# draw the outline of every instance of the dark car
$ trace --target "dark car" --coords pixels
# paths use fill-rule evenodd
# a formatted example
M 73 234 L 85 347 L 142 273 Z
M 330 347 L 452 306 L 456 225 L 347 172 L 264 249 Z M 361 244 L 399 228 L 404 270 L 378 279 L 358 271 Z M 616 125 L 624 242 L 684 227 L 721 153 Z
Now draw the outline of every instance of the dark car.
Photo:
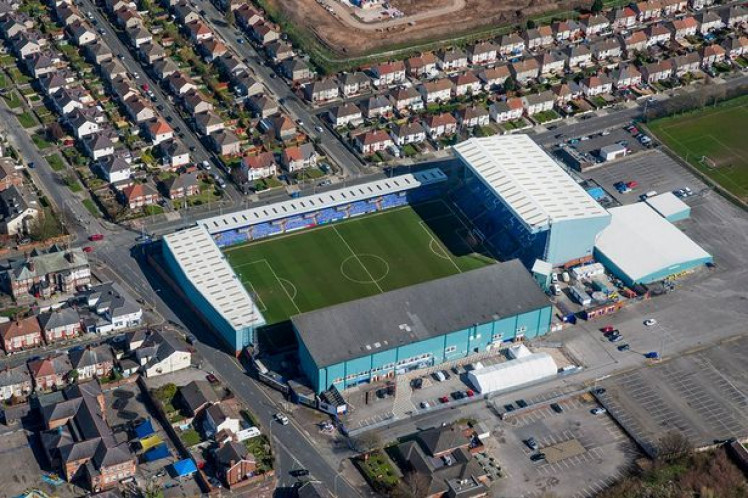
M 545 460 L 546 457 L 545 453 L 536 453 L 538 454 L 534 454 L 530 457 L 531 461 L 536 462 L 541 460 Z
M 306 469 L 298 469 L 290 471 L 290 474 L 294 477 L 305 477 L 309 475 L 310 474 L 308 470 Z
M 443 370 L 441 371 L 444 376 L 446 380 L 449 380 L 451 376 L 447 370 Z
M 527 438 L 524 442 L 528 447 L 529 448 L 534 451 L 538 449 L 539 447 L 536 441 L 533 437 Z
M 511 412 L 515 410 L 515 408 L 511 403 L 509 404 L 504 405 L 504 409 L 508 412 Z
M 623 344 L 617 347 L 618 351 L 624 352 L 630 350 L 630 345 L 628 344 Z
M 452 398 L 456 400 L 458 400 L 462 399 L 466 396 L 464 392 L 460 391 L 456 391 L 452 393 L 451 394 Z
M 423 378 L 417 378 L 412 380 L 410 384 L 413 389 L 421 389 L 423 386 Z
M 562 407 L 557 403 L 552 403 L 550 406 L 553 411 L 557 413 L 561 413 L 564 411 Z
M 519 400 L 517 400 L 516 403 L 519 408 L 524 408 L 528 406 L 527 402 L 525 400 L 521 399 Z

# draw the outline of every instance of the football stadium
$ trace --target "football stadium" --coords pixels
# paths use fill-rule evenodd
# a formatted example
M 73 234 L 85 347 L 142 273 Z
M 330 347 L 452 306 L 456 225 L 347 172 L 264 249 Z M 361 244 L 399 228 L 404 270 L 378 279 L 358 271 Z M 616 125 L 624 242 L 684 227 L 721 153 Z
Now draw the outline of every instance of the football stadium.
M 258 329 L 281 322 L 291 336 L 268 331 L 274 346 L 297 348 L 300 368 L 318 394 L 332 386 L 341 389 L 448 362 L 472 360 L 519 338 L 533 338 L 550 332 L 553 307 L 543 290 L 553 268 L 577 266 L 597 259 L 627 284 L 648 283 L 704 264 L 712 259 L 667 220 L 688 215 L 648 204 L 605 210 L 527 135 L 472 138 L 454 147 L 461 164 L 448 175 L 437 167 L 200 220 L 195 226 L 163 237 L 163 262 L 181 291 L 230 350 L 237 353 L 250 346 L 253 354 L 259 354 Z M 632 244 L 650 248 L 632 260 Z M 647 218 L 646 228 L 626 220 Z

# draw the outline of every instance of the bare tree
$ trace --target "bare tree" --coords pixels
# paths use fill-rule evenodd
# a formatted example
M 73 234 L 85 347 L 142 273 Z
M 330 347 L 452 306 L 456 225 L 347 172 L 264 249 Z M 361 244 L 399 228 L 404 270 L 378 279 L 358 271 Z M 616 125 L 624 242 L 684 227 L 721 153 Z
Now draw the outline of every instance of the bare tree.
M 430 485 L 430 479 L 426 474 L 413 470 L 409 470 L 404 476 L 399 487 L 401 491 L 402 496 L 410 498 L 423 498 L 427 496 Z
M 351 448 L 360 453 L 364 453 L 366 457 L 370 453 L 382 447 L 382 441 L 379 433 L 372 431 L 368 431 L 358 436 L 350 439 Z
M 657 448 L 658 454 L 657 453 L 658 458 L 669 462 L 681 459 L 689 454 L 692 449 L 692 445 L 686 436 L 682 433 L 678 431 L 670 431 L 659 439 Z

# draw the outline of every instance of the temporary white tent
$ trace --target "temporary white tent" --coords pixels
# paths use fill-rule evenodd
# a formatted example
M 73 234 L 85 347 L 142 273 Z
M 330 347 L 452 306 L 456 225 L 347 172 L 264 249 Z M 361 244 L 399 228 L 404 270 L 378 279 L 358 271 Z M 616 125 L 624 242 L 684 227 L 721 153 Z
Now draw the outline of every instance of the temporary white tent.
M 516 359 L 532 355 L 531 351 L 523 344 L 517 344 L 519 345 L 512 346 L 508 348 L 508 354 L 512 359 Z
M 468 372 L 468 378 L 477 391 L 483 394 L 504 390 L 550 377 L 555 376 L 558 371 L 557 365 L 551 356 L 546 353 L 536 353 L 513 360 Z

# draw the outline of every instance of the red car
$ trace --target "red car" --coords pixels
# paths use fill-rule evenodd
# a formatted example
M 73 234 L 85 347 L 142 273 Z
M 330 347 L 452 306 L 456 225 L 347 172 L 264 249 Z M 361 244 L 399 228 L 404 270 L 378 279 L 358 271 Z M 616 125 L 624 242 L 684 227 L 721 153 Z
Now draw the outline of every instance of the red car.
M 439 401 L 442 403 L 448 403 L 449 401 L 449 397 L 447 396 L 443 396 L 439 398 Z
M 207 381 L 212 384 L 214 384 L 218 382 L 217 378 L 212 374 L 208 374 L 206 377 Z
M 466 395 L 469 397 L 473 397 L 475 394 L 473 390 L 472 389 L 468 389 L 466 392 Z
M 85 246 L 87 247 L 83 247 L 83 251 L 87 253 L 89 253 L 93 252 L 94 248 L 90 246 Z
M 634 189 L 638 187 L 639 185 L 637 181 L 630 181 L 626 183 L 626 186 L 630 189 Z
M 609 333 L 613 331 L 614 329 L 615 328 L 611 325 L 607 325 L 599 329 L 604 333 Z
M 89 236 L 89 240 L 92 241 L 100 241 L 104 239 L 104 235 L 102 234 L 93 234 Z

